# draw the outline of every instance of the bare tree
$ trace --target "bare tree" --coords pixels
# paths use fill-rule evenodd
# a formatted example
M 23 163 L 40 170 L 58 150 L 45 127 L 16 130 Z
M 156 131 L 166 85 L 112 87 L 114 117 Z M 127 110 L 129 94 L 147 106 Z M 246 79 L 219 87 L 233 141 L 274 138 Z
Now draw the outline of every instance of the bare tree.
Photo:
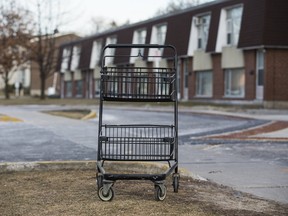
M 45 91 L 46 87 L 46 82 L 47 78 L 54 74 L 54 70 L 56 62 L 55 55 L 57 48 L 55 44 L 55 36 L 58 32 L 57 26 L 58 28 L 57 20 L 59 14 L 54 14 L 53 11 L 53 1 L 49 0 L 37 0 L 36 10 L 37 16 L 35 24 L 36 26 L 36 35 L 31 42 L 30 56 L 31 60 L 37 64 L 39 72 L 40 84 L 40 99 L 46 99 Z
M 23 64 L 28 60 L 26 53 L 26 47 L 29 46 L 29 42 L 31 37 L 31 21 L 29 18 L 29 13 L 22 8 L 17 6 L 14 0 L 9 1 L 1 2 L 0 11 L 0 67 L 0 74 L 4 82 L 5 99 L 9 99 L 9 81 L 16 70 Z
M 91 22 L 90 21 L 92 29 L 91 34 L 94 34 L 102 32 L 109 29 L 115 28 L 119 26 L 114 20 L 109 20 L 103 17 L 92 17 Z
M 190 7 L 196 6 L 206 2 L 212 1 L 214 0 L 170 0 L 170 1 L 166 7 L 157 11 L 156 15 L 160 15 L 170 13 L 176 12 L 183 9 Z

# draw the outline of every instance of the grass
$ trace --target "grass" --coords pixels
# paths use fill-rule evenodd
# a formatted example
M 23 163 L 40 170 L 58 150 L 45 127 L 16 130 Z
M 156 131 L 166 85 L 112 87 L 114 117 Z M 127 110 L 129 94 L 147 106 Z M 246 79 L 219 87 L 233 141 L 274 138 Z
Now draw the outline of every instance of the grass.
M 4 99 L 0 99 L 0 105 L 52 105 L 50 104 L 59 105 L 97 105 L 99 101 L 98 99 L 65 99 L 47 98 L 44 100 L 38 99 L 40 98 L 26 97 L 22 97 L 24 98 L 20 98 Z
M 102 202 L 97 196 L 95 170 L 57 170 L 55 171 L 46 171 L 18 172 L 2 173 L 0 176 L 0 209 L 1 215 L 24 215 L 28 216 L 33 215 L 61 215 L 65 216 L 82 215 L 125 215 L 150 216 L 157 215 L 216 216 L 224 215 L 231 216 L 248 216 L 287 215 L 288 211 L 287 205 L 283 205 L 268 201 L 256 198 L 246 194 L 237 195 L 231 188 L 220 186 L 207 182 L 199 182 L 187 177 L 181 177 L 180 182 L 179 193 L 173 193 L 171 178 L 167 178 L 166 185 L 168 190 L 166 199 L 162 202 L 154 200 L 154 187 L 152 182 L 146 181 L 117 181 L 113 187 L 115 194 L 114 199 L 110 202 Z

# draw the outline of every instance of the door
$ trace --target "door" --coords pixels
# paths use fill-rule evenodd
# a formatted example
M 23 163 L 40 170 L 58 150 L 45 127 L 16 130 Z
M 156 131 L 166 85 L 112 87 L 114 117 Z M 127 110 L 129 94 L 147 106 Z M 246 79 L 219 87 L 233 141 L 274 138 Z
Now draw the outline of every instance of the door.
M 257 56 L 256 60 L 257 65 L 256 72 L 256 99 L 259 100 L 263 100 L 264 96 L 264 71 L 265 73 L 264 67 L 265 55 L 264 50 L 260 50 L 258 51 L 257 52 Z
M 189 63 L 188 59 L 184 59 L 183 62 L 183 74 L 184 72 L 183 81 L 183 98 L 184 100 L 188 100 L 188 84 L 189 68 Z

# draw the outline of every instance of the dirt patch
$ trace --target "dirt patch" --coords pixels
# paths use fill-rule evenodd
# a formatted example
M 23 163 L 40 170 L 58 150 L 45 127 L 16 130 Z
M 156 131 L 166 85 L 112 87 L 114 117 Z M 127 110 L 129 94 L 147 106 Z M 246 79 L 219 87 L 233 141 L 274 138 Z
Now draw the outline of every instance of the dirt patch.
M 71 109 L 67 110 L 62 110 L 46 111 L 42 111 L 45 113 L 52 115 L 64 117 L 75 119 L 81 119 L 88 115 L 89 113 L 90 115 L 91 110 L 85 109 Z
M 217 215 L 242 216 L 270 215 L 277 216 L 288 214 L 288 205 L 281 204 L 274 202 L 256 198 L 248 194 L 242 193 L 235 191 L 230 188 L 221 186 L 208 182 L 200 182 L 187 177 L 181 177 L 180 183 L 179 193 L 173 193 L 171 178 L 167 179 L 166 183 L 168 191 L 167 198 L 161 202 L 154 201 L 154 186 L 152 182 L 146 181 L 117 181 L 113 187 L 115 194 L 113 201 L 109 202 L 101 202 L 97 196 L 95 170 L 73 170 L 59 171 L 34 172 L 18 172 L 2 173 L 0 176 L 0 209 L 1 215 L 91 215 L 155 215 L 184 215 L 207 216 Z

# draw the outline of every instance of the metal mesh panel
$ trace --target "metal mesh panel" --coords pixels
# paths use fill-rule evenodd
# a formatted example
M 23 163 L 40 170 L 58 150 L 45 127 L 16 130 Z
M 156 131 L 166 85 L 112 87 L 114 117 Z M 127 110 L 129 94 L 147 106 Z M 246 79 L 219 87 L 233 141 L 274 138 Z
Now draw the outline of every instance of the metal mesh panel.
M 171 101 L 175 100 L 175 70 L 171 68 L 157 68 L 135 67 L 127 67 L 123 68 L 111 67 L 105 67 L 102 71 L 102 77 L 101 75 L 102 85 L 102 91 L 103 99 L 106 100 L 131 101 L 135 100 L 140 101 Z
M 156 161 L 164 161 L 173 159 L 173 154 L 175 142 L 174 138 L 175 136 L 174 132 L 175 128 L 174 126 L 158 125 L 103 125 L 101 135 L 99 139 L 101 147 L 101 158 L 111 160 L 123 160 Z

